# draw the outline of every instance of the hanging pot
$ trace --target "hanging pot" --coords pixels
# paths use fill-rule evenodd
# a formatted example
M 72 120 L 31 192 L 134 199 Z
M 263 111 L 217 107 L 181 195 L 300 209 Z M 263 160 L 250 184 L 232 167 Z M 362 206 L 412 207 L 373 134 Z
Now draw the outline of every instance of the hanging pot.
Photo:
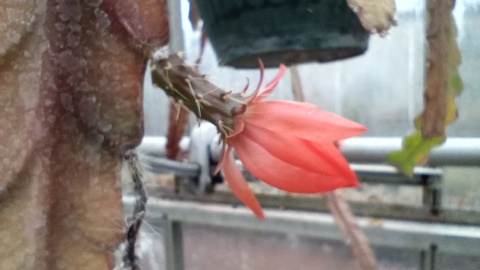
M 262 59 L 266 67 L 275 67 L 282 63 L 287 65 L 313 61 L 323 62 L 346 58 L 358 55 L 366 51 L 368 44 L 369 33 L 362 27 L 357 17 L 348 6 L 345 0 L 196 0 L 207 33 L 221 64 L 242 68 L 258 68 L 258 58 Z

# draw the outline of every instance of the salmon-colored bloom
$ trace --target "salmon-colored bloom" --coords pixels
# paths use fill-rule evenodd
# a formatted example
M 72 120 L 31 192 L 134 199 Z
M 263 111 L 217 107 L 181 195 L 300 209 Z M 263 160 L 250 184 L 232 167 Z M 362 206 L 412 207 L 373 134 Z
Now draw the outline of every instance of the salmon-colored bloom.
M 320 109 L 314 105 L 308 103 L 288 101 L 276 101 L 264 100 L 274 89 L 287 70 L 282 64 L 278 74 L 266 87 L 260 88 L 263 77 L 263 66 L 260 65 L 261 77 L 259 85 L 253 94 L 247 99 L 245 111 L 235 117 L 235 129 L 226 138 L 224 142 L 224 151 L 217 171 L 222 168 L 225 177 L 233 193 L 260 218 L 264 219 L 262 208 L 235 163 L 232 148 L 247 170 L 260 180 L 272 186 L 288 192 L 301 193 L 316 193 L 332 191 L 338 188 L 359 186 L 358 181 L 348 163 L 334 144 L 335 141 L 362 134 L 366 131 L 365 127 L 352 121 Z

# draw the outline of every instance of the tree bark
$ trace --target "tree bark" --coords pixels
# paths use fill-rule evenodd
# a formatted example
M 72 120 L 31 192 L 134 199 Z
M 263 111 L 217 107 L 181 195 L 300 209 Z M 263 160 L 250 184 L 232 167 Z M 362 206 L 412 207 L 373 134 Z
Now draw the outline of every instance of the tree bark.
M 11 1 L 0 2 L 0 25 L 7 27 L 0 34 L 0 150 L 3 154 L 0 160 L 0 169 L 3 173 L 0 184 L 0 269 L 111 269 L 114 263 L 113 250 L 124 238 L 124 222 L 119 173 L 119 167 L 123 151 L 140 143 L 143 134 L 142 97 L 143 72 L 145 68 L 147 52 L 168 42 L 168 25 L 164 0 L 122 0 L 123 6 L 110 1 L 49 0 Z

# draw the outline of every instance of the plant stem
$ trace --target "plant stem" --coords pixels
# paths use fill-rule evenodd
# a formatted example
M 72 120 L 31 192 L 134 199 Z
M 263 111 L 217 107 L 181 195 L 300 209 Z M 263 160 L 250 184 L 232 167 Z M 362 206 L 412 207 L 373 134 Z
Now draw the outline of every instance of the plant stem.
M 240 94 L 235 94 L 225 91 L 208 81 L 205 76 L 200 74 L 182 60 L 178 54 L 171 54 L 167 58 L 156 60 L 152 64 L 152 79 L 154 84 L 161 88 L 179 104 L 186 107 L 199 118 L 210 122 L 217 126 L 220 132 L 224 137 L 228 136 L 229 132 L 235 129 L 235 116 L 244 112 L 246 108 L 244 102 L 245 98 Z

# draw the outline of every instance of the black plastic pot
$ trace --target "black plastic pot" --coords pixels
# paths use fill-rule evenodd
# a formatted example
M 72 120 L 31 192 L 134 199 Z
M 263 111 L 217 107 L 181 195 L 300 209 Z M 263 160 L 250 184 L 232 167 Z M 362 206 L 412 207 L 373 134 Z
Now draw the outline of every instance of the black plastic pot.
M 207 33 L 221 64 L 243 68 L 258 68 L 258 58 L 261 58 L 267 67 L 277 66 L 281 63 L 292 64 L 314 61 L 324 62 L 356 56 L 366 51 L 368 44 L 369 33 L 362 27 L 357 17 L 347 5 L 346 0 L 197 0 L 197 5 L 206 28 Z

